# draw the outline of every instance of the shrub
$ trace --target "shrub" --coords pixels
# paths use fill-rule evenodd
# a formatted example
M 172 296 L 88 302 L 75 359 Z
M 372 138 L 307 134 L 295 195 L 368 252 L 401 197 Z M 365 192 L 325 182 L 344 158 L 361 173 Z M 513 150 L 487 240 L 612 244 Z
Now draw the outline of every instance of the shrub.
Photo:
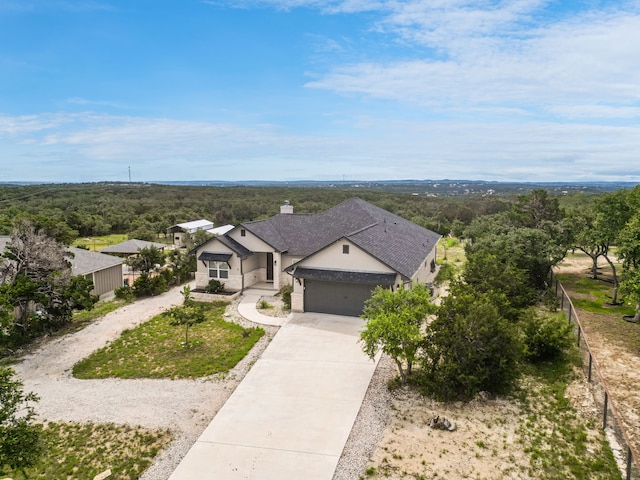
M 523 315 L 521 321 L 521 327 L 524 334 L 524 353 L 526 358 L 533 362 L 548 360 L 559 357 L 572 344 L 572 328 L 561 311 L 556 313 L 541 311 L 530 307 Z
M 122 300 L 129 302 L 127 301 L 132 301 L 135 297 L 133 290 L 130 286 L 124 286 L 115 289 L 114 292 L 116 298 Z
M 133 286 L 133 291 L 136 298 L 158 295 L 159 294 L 167 291 L 167 280 L 161 275 L 151 277 L 147 275 L 143 274 L 134 281 Z
M 222 292 L 224 289 L 224 283 L 216 279 L 211 279 L 213 280 L 210 280 L 206 288 L 207 293 L 211 293 L 213 294 Z
M 261 309 L 271 309 L 274 307 L 265 300 L 263 299 L 258 302 L 258 308 Z
M 41 441 L 42 426 L 36 422 L 36 413 L 32 403 L 38 401 L 38 397 L 32 393 L 24 393 L 22 382 L 16 378 L 13 370 L 6 367 L 0 367 L 0 428 L 0 473 L 5 465 L 13 469 L 24 469 L 35 464 L 43 452 L 43 445 Z
M 517 327 L 502 317 L 498 309 L 486 295 L 478 294 L 459 284 L 454 284 L 450 295 L 444 299 L 435 319 L 428 325 L 423 346 L 421 385 L 426 393 L 440 400 L 470 400 L 478 393 L 484 391 L 494 394 L 507 393 L 519 375 L 518 365 L 522 350 Z
M 440 268 L 434 280 L 435 285 L 439 286 L 454 279 L 456 275 L 456 267 L 449 263 L 443 263 Z
M 283 303 L 286 310 L 290 310 L 291 308 L 291 298 L 292 290 L 293 290 L 291 285 L 285 285 L 281 290 L 280 292 Z

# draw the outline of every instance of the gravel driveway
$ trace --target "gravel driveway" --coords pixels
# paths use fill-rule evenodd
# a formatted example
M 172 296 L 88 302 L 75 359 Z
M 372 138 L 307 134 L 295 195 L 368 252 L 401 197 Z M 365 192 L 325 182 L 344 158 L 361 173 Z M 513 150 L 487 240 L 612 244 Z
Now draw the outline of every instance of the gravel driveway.
M 235 368 L 225 376 L 216 376 L 195 380 L 79 380 L 71 377 L 71 370 L 74 364 L 118 337 L 123 330 L 134 327 L 167 309 L 182 302 L 180 288 L 175 288 L 165 294 L 137 301 L 112 312 L 76 333 L 48 341 L 36 351 L 25 356 L 13 367 L 24 383 L 26 391 L 33 391 L 41 398 L 36 408 L 42 420 L 129 424 L 152 428 L 168 428 L 173 431 L 175 439 L 143 476 L 142 480 L 163 480 L 167 478 L 235 388 L 253 363 L 260 355 L 278 328 L 264 327 L 267 333 Z M 225 313 L 226 319 L 248 326 L 254 326 L 237 315 L 237 301 Z

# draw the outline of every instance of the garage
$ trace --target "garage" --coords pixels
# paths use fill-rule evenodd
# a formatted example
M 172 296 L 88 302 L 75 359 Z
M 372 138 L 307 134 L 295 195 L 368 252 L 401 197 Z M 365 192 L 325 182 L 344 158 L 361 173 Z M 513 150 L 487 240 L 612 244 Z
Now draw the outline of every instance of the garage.
M 305 282 L 304 301 L 305 311 L 325 313 L 348 316 L 361 316 L 364 305 L 364 302 L 370 297 L 375 285 L 343 283 L 306 280 Z
M 389 286 L 395 284 L 396 274 L 365 272 L 357 272 L 303 268 L 298 268 L 294 274 L 295 278 L 304 278 L 304 311 L 349 316 L 361 316 L 365 301 L 369 299 L 373 291 L 377 285 Z

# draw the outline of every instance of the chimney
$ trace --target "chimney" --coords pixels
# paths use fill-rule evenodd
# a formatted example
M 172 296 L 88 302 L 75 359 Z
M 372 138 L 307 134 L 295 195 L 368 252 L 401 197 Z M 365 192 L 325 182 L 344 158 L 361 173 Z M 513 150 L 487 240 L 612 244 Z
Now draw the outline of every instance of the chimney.
M 280 208 L 280 213 L 283 214 L 293 214 L 293 210 L 294 210 L 292 205 L 290 205 L 288 200 L 285 200 L 284 205 L 283 204 Z

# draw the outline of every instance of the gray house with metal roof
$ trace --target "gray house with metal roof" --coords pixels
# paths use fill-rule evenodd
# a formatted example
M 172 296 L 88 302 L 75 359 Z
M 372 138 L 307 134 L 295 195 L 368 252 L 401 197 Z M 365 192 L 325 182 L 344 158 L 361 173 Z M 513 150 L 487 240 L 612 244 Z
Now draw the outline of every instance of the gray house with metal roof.
M 434 280 L 437 268 L 435 260 L 436 248 L 440 235 L 360 199 L 352 198 L 319 214 L 293 214 L 293 208 L 287 204 L 281 207 L 281 213 L 265 220 L 243 223 L 226 234 L 213 238 L 197 248 L 198 270 L 196 274 L 196 286 L 204 288 L 212 278 L 224 282 L 227 290 L 241 290 L 259 283 L 268 283 L 275 291 L 287 284 L 293 285 L 292 306 L 293 311 L 312 311 L 348 315 L 359 315 L 366 301 L 377 284 L 395 289 L 414 282 L 430 283 Z

